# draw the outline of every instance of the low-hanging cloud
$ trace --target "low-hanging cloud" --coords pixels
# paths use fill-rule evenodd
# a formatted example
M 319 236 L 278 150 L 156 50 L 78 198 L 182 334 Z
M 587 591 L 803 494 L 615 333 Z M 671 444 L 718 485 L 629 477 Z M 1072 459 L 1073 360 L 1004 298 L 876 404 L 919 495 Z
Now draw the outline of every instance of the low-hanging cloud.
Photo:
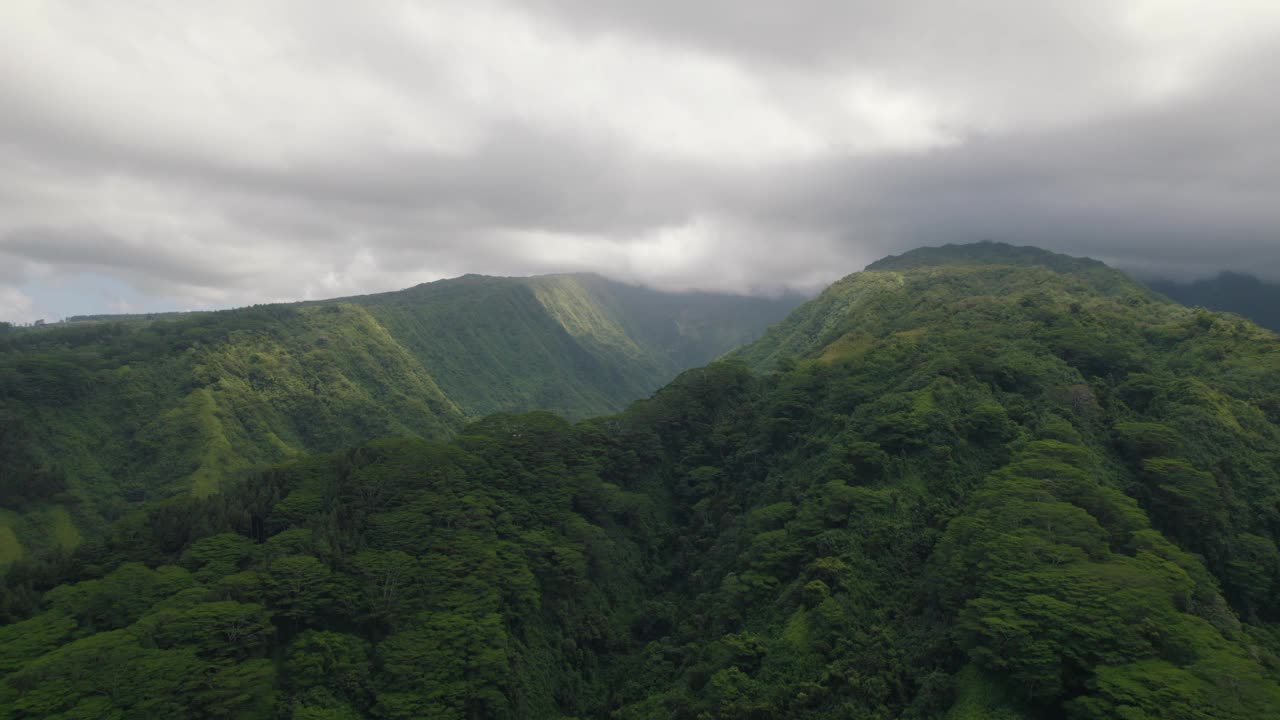
M 1190 0 L 910 2 L 689 3 L 565 0 L 349 3 L 290 0 L 199 3 L 16 0 L 0 9 L 0 291 L 0 316 L 22 321 L 68 310 L 58 291 L 82 277 L 108 278 L 138 294 L 145 309 L 221 306 L 379 291 L 468 272 L 503 274 L 588 270 L 664 288 L 762 292 L 814 289 L 887 253 L 923 244 L 996 239 L 1091 255 L 1137 271 L 1189 277 L 1233 268 L 1280 279 L 1280 127 L 1269 81 L 1280 72 L 1280 5 L 1246 1 L 1211 7 Z

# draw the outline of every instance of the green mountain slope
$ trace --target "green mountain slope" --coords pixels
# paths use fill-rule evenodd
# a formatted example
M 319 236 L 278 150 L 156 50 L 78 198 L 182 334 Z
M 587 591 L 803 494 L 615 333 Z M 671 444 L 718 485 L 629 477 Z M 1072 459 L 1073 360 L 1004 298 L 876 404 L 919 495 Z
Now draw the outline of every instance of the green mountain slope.
M 555 275 L 524 278 L 469 277 L 421 285 L 406 291 L 348 299 L 367 308 L 392 335 L 424 363 L 443 390 L 473 417 L 494 412 L 542 409 L 577 418 L 619 411 L 633 400 L 650 394 L 680 371 L 706 362 L 759 336 L 768 325 L 779 321 L 800 301 L 794 298 L 772 299 L 697 293 L 664 293 L 615 282 L 594 275 Z
M 1129 308 L 1159 303 L 1157 294 L 1133 282 L 1128 276 L 1097 261 L 1051 253 L 1035 248 L 985 242 L 920 249 L 873 263 L 864 270 L 839 281 L 770 330 L 763 339 L 736 352 L 733 356 L 759 370 L 771 369 L 780 361 L 822 353 L 826 362 L 856 355 L 866 350 L 874 339 L 898 332 L 919 333 L 947 325 L 951 317 L 1008 306 L 1010 294 L 1018 294 L 1025 306 L 1044 305 L 1047 313 L 1055 312 L 1054 303 L 1069 299 L 1067 309 L 1078 316 L 1086 302 L 1106 311 L 1117 302 Z M 1120 330 L 1107 326 L 1106 318 L 1097 318 L 1089 330 L 1103 333 L 1098 342 Z M 1006 335 L 1027 330 L 1026 322 L 1036 320 L 1015 314 L 1008 317 L 1023 326 L 997 328 Z M 998 324 L 1003 317 L 981 317 L 981 321 Z
M 247 478 L 208 498 L 180 496 L 128 517 L 66 561 L 15 564 L 0 595 L 0 711 L 17 717 L 440 718 L 969 718 L 1275 719 L 1280 711 L 1280 338 L 1239 318 L 1180 307 L 1095 263 L 1023 249 L 962 245 L 890 261 L 845 279 L 738 355 L 779 369 L 761 375 L 732 360 L 691 371 L 622 414 L 571 425 L 548 414 L 496 415 L 469 426 L 451 441 L 380 440 L 337 455 L 303 458 Z
M 381 436 L 447 437 L 469 419 L 493 412 L 547 409 L 573 418 L 618 411 L 694 364 L 701 364 L 754 337 L 784 314 L 796 301 L 698 294 L 666 294 L 580 274 L 529 278 L 464 277 L 379 295 L 151 319 L 108 318 L 0 334 L 0 564 L 30 549 L 68 547 L 138 503 L 184 492 L 207 495 L 241 471 L 306 453 L 335 450 Z

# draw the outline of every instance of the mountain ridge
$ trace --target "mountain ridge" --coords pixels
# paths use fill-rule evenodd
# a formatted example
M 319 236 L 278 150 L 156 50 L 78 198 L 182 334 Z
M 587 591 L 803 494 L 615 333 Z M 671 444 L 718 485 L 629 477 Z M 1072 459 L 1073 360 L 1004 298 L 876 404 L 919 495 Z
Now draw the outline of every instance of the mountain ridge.
M 942 288 L 942 293 L 969 290 L 975 298 L 1013 292 L 1034 292 L 1036 283 L 1048 285 L 1060 277 L 1072 280 L 1064 290 L 1078 293 L 1093 290 L 1105 296 L 1122 298 L 1125 302 L 1155 305 L 1169 301 L 1121 272 L 1093 259 L 1071 257 L 1032 247 L 1020 247 L 1002 243 L 985 242 L 972 244 L 923 248 L 898 256 L 889 256 L 839 280 L 768 331 L 761 339 L 730 354 L 758 370 L 767 370 L 785 357 L 803 357 L 857 331 L 886 327 L 938 299 L 930 295 L 936 282 L 943 281 L 951 287 Z
M 1222 272 L 1213 277 L 1189 282 L 1180 282 L 1171 280 L 1151 279 L 1146 282 L 1152 288 L 1177 301 L 1189 306 L 1201 306 L 1211 310 L 1234 313 L 1247 317 L 1262 326 L 1280 333 L 1280 284 L 1265 281 L 1253 275 L 1235 272 Z
M 1278 720 L 1280 709 L 1280 337 L 1239 317 L 1180 306 L 1122 275 L 1085 263 L 1069 270 L 1051 255 L 1002 264 L 986 246 L 978 259 L 855 273 L 728 359 L 690 370 L 621 413 L 572 424 L 547 412 L 493 415 L 469 424 L 450 440 L 381 439 L 336 453 L 301 457 L 230 483 L 212 497 L 176 496 L 123 518 L 68 558 L 15 564 L 0 596 L 0 711 L 30 717 L 133 715 L 299 719 L 532 718 L 727 720 L 813 719 Z
M 95 524 L 93 507 L 113 518 L 136 501 L 182 491 L 213 492 L 221 481 L 253 466 L 281 461 L 301 453 L 336 450 L 382 435 L 445 437 L 470 420 L 493 412 L 547 409 L 574 418 L 613 412 L 649 393 L 684 368 L 709 361 L 751 337 L 783 315 L 793 301 L 706 295 L 669 295 L 586 275 L 554 275 L 531 278 L 468 277 L 423 284 L 398 292 L 166 317 L 68 323 L 0 335 L 0 414 L 7 427 L 0 434 L 0 462 L 11 468 L 0 525 L 26 528 L 17 534 L 40 545 L 59 537 L 53 525 L 28 520 L 65 504 L 44 507 L 45 500 L 67 492 L 89 502 L 68 506 L 83 523 Z

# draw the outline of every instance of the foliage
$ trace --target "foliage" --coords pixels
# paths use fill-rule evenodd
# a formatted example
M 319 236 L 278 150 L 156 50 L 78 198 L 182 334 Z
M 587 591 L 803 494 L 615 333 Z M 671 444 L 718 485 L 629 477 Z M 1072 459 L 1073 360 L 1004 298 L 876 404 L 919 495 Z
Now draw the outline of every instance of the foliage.
M 621 414 L 571 424 L 548 413 L 498 414 L 470 424 L 451 440 L 377 439 L 336 454 L 300 457 L 242 478 L 210 497 L 177 496 L 120 519 L 70 556 L 15 563 L 5 580 L 0 645 L 0 712 L 20 717 L 571 718 L 721 718 L 1280 719 L 1280 376 L 1280 339 L 1240 319 L 1181 308 L 1095 263 L 985 245 L 930 250 L 847 278 L 730 360 L 690 371 Z
M 692 365 L 701 364 L 752 338 L 797 302 L 717 295 L 660 293 L 588 276 L 565 275 L 530 278 L 463 277 L 390 293 L 305 304 L 261 306 L 211 313 L 100 317 L 0 334 L 0 507 L 15 513 L 12 523 L 0 518 L 0 535 L 13 535 L 13 548 L 0 547 L 0 564 L 27 550 L 51 550 L 80 535 L 91 535 L 140 504 L 182 493 L 208 495 L 242 473 L 306 453 L 336 451 L 379 436 L 448 437 L 468 420 L 491 412 L 548 409 L 574 418 L 617 411 Z M 72 532 L 58 532 L 42 519 L 55 510 L 69 521 Z

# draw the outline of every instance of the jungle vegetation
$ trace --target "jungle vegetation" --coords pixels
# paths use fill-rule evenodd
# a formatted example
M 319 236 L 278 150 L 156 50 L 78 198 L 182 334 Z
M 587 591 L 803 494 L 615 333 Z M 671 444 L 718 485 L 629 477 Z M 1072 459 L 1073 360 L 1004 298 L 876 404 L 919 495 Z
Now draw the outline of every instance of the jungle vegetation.
M 620 413 L 572 423 L 548 412 L 490 414 L 446 439 L 386 438 L 332 453 L 303 455 L 224 484 L 205 498 L 187 493 L 141 505 L 68 552 L 27 557 L 10 565 L 0 598 L 0 718 L 64 718 L 677 718 L 681 720 L 814 718 L 1215 720 L 1280 719 L 1280 337 L 1241 318 L 1180 306 L 1098 262 L 983 243 L 928 249 L 882 261 L 837 283 L 749 346 L 678 379 Z
M 56 548 L 67 550 L 134 508 L 178 494 L 209 495 L 240 474 L 310 453 L 335 451 L 383 436 L 450 437 L 467 422 L 497 411 L 549 410 L 574 420 L 614 412 L 649 394 L 687 368 L 704 364 L 757 336 L 799 302 L 798 298 L 771 299 L 701 293 L 662 293 L 587 275 L 500 278 L 471 275 L 390 293 L 291 305 L 268 305 L 209 313 L 85 317 L 69 323 L 0 333 L 0 566 L 27 553 Z

